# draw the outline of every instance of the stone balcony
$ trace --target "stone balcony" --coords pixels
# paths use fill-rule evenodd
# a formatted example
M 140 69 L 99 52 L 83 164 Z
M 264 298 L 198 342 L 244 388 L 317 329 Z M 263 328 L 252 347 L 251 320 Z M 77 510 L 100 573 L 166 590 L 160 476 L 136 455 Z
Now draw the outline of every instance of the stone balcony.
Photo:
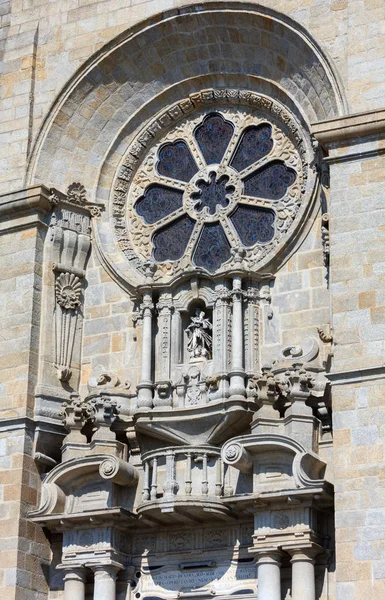
M 169 447 L 159 450 L 146 452 L 143 456 L 144 478 L 142 501 L 137 510 L 142 519 L 153 523 L 180 522 L 190 523 L 207 521 L 213 518 L 225 519 L 232 518 L 231 510 L 223 504 L 222 497 L 223 492 L 224 468 L 219 449 L 205 445 L 182 447 Z

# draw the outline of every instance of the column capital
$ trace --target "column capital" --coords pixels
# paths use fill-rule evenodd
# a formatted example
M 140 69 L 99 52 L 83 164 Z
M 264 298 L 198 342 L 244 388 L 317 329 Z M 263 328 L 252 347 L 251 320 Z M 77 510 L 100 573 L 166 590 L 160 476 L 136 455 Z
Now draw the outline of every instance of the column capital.
M 122 564 L 113 562 L 115 563 L 107 564 L 90 564 L 88 565 L 90 569 L 94 572 L 95 576 L 98 574 L 106 573 L 110 576 L 115 577 L 118 571 L 122 570 L 124 568 Z
M 64 571 L 65 574 L 70 573 L 80 573 L 78 574 L 84 573 L 87 571 L 87 567 L 82 563 L 78 563 L 70 564 L 60 563 L 56 568 L 60 571 Z
M 87 570 L 84 564 L 76 564 L 72 565 L 68 564 L 60 564 L 55 568 L 64 572 L 64 578 L 66 581 L 71 580 L 85 581 Z
M 315 556 L 323 551 L 322 547 L 316 544 L 313 544 L 308 546 L 300 547 L 284 548 L 290 554 L 291 558 L 291 563 L 298 562 L 314 562 Z
M 282 553 L 279 549 L 275 548 L 269 549 L 263 549 L 254 551 L 256 556 L 257 560 L 256 562 L 257 566 L 264 564 L 275 564 L 279 566 L 281 565 Z

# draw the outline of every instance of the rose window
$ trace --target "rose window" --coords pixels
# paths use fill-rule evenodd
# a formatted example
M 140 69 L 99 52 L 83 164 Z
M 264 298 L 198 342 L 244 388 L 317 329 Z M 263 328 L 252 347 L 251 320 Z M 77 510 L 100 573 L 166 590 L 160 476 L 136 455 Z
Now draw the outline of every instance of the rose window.
M 157 276 L 173 275 L 198 268 L 214 274 L 230 268 L 234 259 L 233 248 L 244 248 L 243 254 L 253 267 L 276 249 L 282 237 L 290 228 L 300 207 L 307 175 L 303 149 L 298 149 L 298 136 L 294 140 L 293 127 L 289 128 L 274 115 L 243 106 L 231 107 L 219 107 L 200 109 L 178 121 L 164 133 L 158 130 L 152 143 L 146 142 L 146 150 L 142 158 L 129 157 L 128 161 L 137 165 L 128 177 L 124 176 L 128 193 L 125 216 L 127 228 L 123 233 L 116 231 L 124 240 L 124 250 L 130 258 L 135 254 L 142 263 L 150 259 L 158 263 Z M 119 193 L 119 179 L 115 191 L 116 203 L 120 202 Z M 139 144 L 133 144 L 135 151 Z

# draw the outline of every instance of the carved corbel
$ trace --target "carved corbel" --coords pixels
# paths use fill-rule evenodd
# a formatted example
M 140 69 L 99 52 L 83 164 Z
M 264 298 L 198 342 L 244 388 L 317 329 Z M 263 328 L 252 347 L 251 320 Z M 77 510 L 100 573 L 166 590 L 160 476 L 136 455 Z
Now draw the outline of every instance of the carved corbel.
M 91 218 L 100 216 L 103 206 L 87 203 L 86 190 L 82 184 L 75 182 L 68 187 L 66 195 L 56 190 L 51 190 L 50 200 L 55 205 L 50 222 L 52 250 L 52 267 L 55 279 L 55 325 L 54 329 L 55 341 L 55 358 L 54 362 L 59 380 L 65 383 L 69 382 L 72 374 L 71 367 L 75 346 L 80 347 L 77 333 L 79 329 L 78 322 L 83 300 L 82 291 L 84 287 L 86 265 L 90 251 L 91 241 Z

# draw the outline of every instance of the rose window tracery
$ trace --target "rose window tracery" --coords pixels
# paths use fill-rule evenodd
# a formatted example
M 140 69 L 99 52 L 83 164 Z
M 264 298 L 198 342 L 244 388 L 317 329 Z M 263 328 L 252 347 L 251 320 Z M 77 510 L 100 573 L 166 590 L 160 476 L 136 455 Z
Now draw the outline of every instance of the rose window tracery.
M 199 268 L 212 273 L 230 268 L 234 257 L 232 248 L 245 248 L 245 260 L 253 267 L 276 248 L 292 224 L 300 207 L 308 176 L 305 147 L 293 121 L 280 108 L 270 112 L 246 106 L 219 106 L 202 107 L 179 119 L 165 131 L 158 124 L 167 122 L 165 118 L 158 119 L 157 127 L 148 130 L 145 148 L 135 141 L 121 170 L 123 182 L 117 181 L 114 195 L 115 213 L 123 214 L 126 224 L 120 219 L 116 228 L 118 240 L 125 253 L 138 269 L 151 258 L 158 263 L 157 277 L 172 276 L 190 269 Z

